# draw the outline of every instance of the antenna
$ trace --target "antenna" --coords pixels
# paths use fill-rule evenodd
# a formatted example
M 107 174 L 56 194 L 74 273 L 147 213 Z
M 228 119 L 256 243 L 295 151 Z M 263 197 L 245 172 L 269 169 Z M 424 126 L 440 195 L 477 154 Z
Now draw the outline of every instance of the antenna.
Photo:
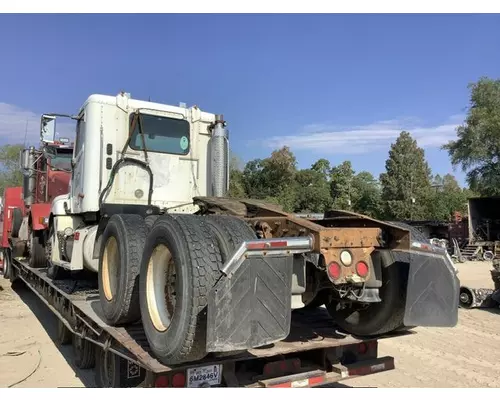
M 25 132 L 24 143 L 24 147 L 26 147 L 26 143 L 28 130 L 29 118 L 27 118 L 26 121 Z

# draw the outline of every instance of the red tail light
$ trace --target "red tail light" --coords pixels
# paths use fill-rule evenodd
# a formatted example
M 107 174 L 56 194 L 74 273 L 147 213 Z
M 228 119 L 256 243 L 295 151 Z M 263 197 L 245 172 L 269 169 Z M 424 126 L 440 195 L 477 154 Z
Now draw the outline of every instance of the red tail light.
M 365 262 L 361 261 L 356 264 L 356 273 L 361 277 L 365 277 L 368 275 L 369 269 L 368 265 Z
M 177 388 L 184 387 L 186 382 L 185 376 L 184 373 L 178 373 L 174 375 L 172 379 L 172 386 Z
M 358 352 L 363 355 L 364 354 L 367 352 L 368 348 L 367 344 L 365 343 L 360 343 L 358 347 Z
M 155 381 L 155 387 L 161 388 L 159 387 L 168 387 L 168 377 L 166 376 L 158 376 Z
M 331 262 L 328 267 L 328 273 L 330 277 L 334 280 L 336 280 L 340 278 L 341 274 L 341 267 L 335 262 Z

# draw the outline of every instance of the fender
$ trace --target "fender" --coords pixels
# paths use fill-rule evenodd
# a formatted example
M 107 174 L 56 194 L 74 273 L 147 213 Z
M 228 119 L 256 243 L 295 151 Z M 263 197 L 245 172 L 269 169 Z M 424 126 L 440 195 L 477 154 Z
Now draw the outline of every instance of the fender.
M 33 231 L 45 230 L 48 226 L 48 222 L 51 210 L 51 203 L 40 203 L 31 205 L 30 216 L 31 223 Z

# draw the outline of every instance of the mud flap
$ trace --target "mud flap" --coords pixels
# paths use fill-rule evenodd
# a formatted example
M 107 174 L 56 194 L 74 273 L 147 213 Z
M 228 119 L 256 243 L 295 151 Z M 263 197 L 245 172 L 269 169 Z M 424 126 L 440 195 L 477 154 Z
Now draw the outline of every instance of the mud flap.
M 291 320 L 291 308 L 293 256 L 281 256 L 249 257 L 230 275 L 222 277 L 209 294 L 207 316 L 207 352 L 224 352 L 249 349 L 271 344 L 284 339 L 289 335 Z
M 405 326 L 452 327 L 456 326 L 458 319 L 460 285 L 453 264 L 444 254 L 411 251 L 405 254 L 409 262 L 409 270 L 404 322 Z

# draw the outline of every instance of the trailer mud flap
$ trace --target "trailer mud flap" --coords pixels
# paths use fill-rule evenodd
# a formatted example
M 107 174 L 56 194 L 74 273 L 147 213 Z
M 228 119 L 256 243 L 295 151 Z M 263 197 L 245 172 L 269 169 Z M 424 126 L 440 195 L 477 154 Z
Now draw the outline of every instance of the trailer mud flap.
M 249 349 L 271 344 L 286 338 L 289 334 L 291 321 L 291 305 L 293 256 L 282 256 L 250 257 L 245 259 L 238 269 L 228 276 L 223 276 L 210 293 L 208 298 L 207 333 L 207 352 L 224 352 Z
M 404 325 L 409 326 L 453 327 L 457 324 L 459 303 L 460 285 L 452 262 L 443 253 L 432 253 L 411 251 L 403 255 L 409 262 L 409 271 L 404 321 Z

